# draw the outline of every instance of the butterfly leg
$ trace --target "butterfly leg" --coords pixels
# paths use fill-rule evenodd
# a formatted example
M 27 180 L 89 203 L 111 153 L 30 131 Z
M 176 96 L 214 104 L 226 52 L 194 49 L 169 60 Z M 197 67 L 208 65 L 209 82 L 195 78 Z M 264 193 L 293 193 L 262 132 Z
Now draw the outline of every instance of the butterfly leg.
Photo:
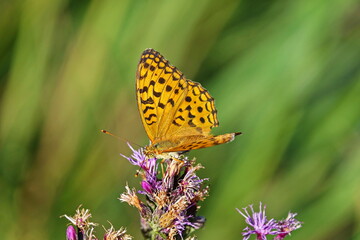
M 184 161 L 178 158 L 172 157 L 167 159 L 163 158 L 161 161 L 161 165 L 162 164 L 167 160 L 171 160 L 169 159 L 177 161 L 179 163 L 183 163 Z

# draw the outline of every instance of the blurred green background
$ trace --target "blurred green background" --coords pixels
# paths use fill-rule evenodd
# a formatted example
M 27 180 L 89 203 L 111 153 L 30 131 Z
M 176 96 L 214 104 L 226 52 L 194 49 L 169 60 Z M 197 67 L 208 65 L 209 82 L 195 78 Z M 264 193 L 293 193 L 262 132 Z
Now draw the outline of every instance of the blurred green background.
M 215 98 L 220 124 L 214 133 L 241 131 L 245 133 L 232 143 L 191 152 L 206 168 L 200 172 L 202 177 L 210 177 L 210 196 L 202 203 L 201 214 L 207 218 L 206 227 L 196 233 L 199 239 L 240 239 L 245 220 L 234 210 L 261 201 L 266 204 L 269 217 L 284 218 L 289 210 L 299 213 L 298 219 L 305 222 L 303 228 L 294 232 L 290 239 L 360 239 L 360 2 L 355 0 L 307 0 L 289 1 L 243 0 L 151 1 L 109 0 L 95 1 L 31 0 L 19 1 L 1 0 L 0 5 L 0 145 L 0 239 L 65 239 L 66 220 L 58 216 L 65 214 L 71 215 L 80 204 L 92 210 L 94 221 L 109 227 L 108 220 L 116 227 L 125 226 L 136 239 L 142 239 L 139 229 L 137 210 L 117 200 L 126 183 L 137 187 L 140 180 L 133 175 L 137 169 L 118 155 L 131 153 L 126 144 L 99 131 L 105 129 L 140 145 L 146 145 L 148 141 L 137 111 L 135 96 L 135 72 L 140 55 L 145 48 L 153 48 L 159 51 L 188 77 L 203 84 Z M 98 237 L 104 231 L 98 227 Z

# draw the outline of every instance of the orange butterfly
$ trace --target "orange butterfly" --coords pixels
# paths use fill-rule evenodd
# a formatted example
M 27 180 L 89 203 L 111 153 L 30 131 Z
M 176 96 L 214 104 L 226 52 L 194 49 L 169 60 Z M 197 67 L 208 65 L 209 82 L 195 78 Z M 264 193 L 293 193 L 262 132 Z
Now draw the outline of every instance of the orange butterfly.
M 163 153 L 188 151 L 194 149 L 203 148 L 225 143 L 232 141 L 239 132 L 214 136 L 210 134 L 211 128 L 218 126 L 217 111 L 214 104 L 214 100 L 206 89 L 202 87 L 200 83 L 194 82 L 185 78 L 182 72 L 172 65 L 158 52 L 152 49 L 146 49 L 141 56 L 136 75 L 136 94 L 138 107 L 142 122 L 151 143 L 145 150 L 147 155 L 156 156 Z

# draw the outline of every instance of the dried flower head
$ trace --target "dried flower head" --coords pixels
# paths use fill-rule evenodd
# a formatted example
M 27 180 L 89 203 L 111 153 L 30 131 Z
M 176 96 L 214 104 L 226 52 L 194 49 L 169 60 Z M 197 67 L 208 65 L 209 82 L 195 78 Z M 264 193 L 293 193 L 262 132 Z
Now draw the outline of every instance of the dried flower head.
M 72 225 L 68 226 L 66 233 L 67 240 L 95 240 L 99 239 L 94 236 L 94 229 L 98 224 L 90 221 L 91 215 L 90 211 L 88 209 L 80 208 L 82 206 L 79 206 L 74 216 L 70 217 L 66 215 L 62 215 L 69 220 Z M 106 230 L 103 240 L 131 240 L 132 238 L 130 235 L 126 234 L 126 230 L 122 226 L 119 230 L 115 230 L 111 224 L 110 229 Z M 77 227 L 76 231 L 73 225 Z
M 130 240 L 133 238 L 130 235 L 126 234 L 126 228 L 125 230 L 122 226 L 119 230 L 115 230 L 113 226 L 111 225 L 112 226 L 108 229 L 105 229 L 105 231 L 106 231 L 104 236 L 104 240 Z
M 81 208 L 81 204 L 76 211 L 75 215 L 72 217 L 65 215 L 63 217 L 67 218 L 73 225 L 77 226 L 79 234 L 81 235 L 88 236 L 90 240 L 94 238 L 93 236 L 94 228 L 94 227 L 98 225 L 98 224 L 91 222 L 90 219 L 92 217 L 90 212 L 89 209 L 87 209 Z M 68 235 L 68 230 L 67 233 Z
M 173 160 L 171 156 L 161 160 L 154 158 L 148 158 L 144 153 L 142 149 L 136 151 L 129 145 L 133 152 L 130 158 L 122 155 L 132 164 L 140 167 L 138 174 L 142 180 L 140 184 L 141 188 L 137 193 L 144 196 L 144 200 L 140 200 L 136 193 L 136 189 L 131 189 L 126 185 L 126 192 L 120 195 L 120 200 L 136 207 L 139 211 L 141 218 L 141 226 L 144 236 L 153 239 L 169 239 L 186 238 L 192 230 L 201 228 L 205 222 L 205 218 L 196 215 L 199 208 L 198 202 L 204 200 L 208 194 L 208 187 L 203 185 L 206 179 L 200 179 L 195 173 L 203 167 L 200 165 L 196 165 L 194 161 L 190 161 L 185 157 L 182 156 L 182 160 Z
M 284 238 L 288 235 L 291 235 L 291 232 L 302 227 L 302 222 L 299 221 L 294 217 L 298 214 L 289 212 L 287 218 L 278 222 L 278 226 L 280 233 L 276 236 L 275 240 L 280 240 Z

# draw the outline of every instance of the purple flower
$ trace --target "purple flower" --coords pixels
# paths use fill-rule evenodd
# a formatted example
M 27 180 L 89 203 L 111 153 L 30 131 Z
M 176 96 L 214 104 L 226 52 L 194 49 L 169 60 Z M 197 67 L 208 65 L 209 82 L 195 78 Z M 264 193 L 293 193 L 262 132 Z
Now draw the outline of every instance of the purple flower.
M 202 165 L 197 165 L 199 166 L 189 168 L 187 169 L 185 174 L 183 178 L 179 183 L 181 192 L 179 193 L 185 194 L 188 198 L 189 200 L 194 198 L 196 197 L 198 192 L 201 187 L 203 182 L 209 179 L 201 179 L 196 175 L 196 171 L 204 167 L 200 166 Z
M 120 200 L 139 209 L 141 220 L 141 227 L 145 238 L 153 238 L 155 235 L 157 240 L 186 238 L 193 229 L 201 228 L 204 224 L 205 218 L 197 216 L 197 210 L 199 209 L 198 202 L 204 200 L 208 194 L 208 186 L 203 186 L 206 179 L 201 179 L 195 174 L 203 166 L 195 165 L 195 161 L 189 161 L 186 157 L 181 156 L 182 160 L 174 159 L 171 155 L 163 154 L 161 161 L 155 158 L 148 158 L 142 149 L 136 151 L 129 145 L 133 152 L 130 158 L 122 155 L 132 164 L 140 167 L 138 174 L 141 178 L 141 191 L 137 191 L 126 186 L 127 191 L 121 195 Z M 135 193 L 139 193 L 146 196 L 143 200 Z
M 79 239 L 77 237 L 77 232 L 73 226 L 72 225 L 68 226 L 68 227 L 66 231 L 66 239 L 69 240 L 75 240 Z
M 132 151 L 133 152 L 131 156 L 132 157 L 127 157 L 122 154 L 119 154 L 126 159 L 132 164 L 136 166 L 139 166 L 143 171 L 138 172 L 138 173 L 143 179 L 144 180 L 142 184 L 143 189 L 146 192 L 152 191 L 158 187 L 157 176 L 158 167 L 156 158 L 147 158 L 142 148 L 139 149 L 139 150 L 135 150 L 128 142 L 128 145 Z M 143 193 L 145 192 L 141 192 L 139 193 Z
M 146 160 L 147 160 L 142 148 L 138 149 L 140 150 L 136 150 L 128 143 L 127 143 L 130 149 L 132 150 L 133 154 L 132 153 L 131 157 L 126 157 L 125 155 L 121 154 L 120 155 L 125 158 L 132 164 L 140 167 L 143 168 L 145 167 L 145 164 Z
M 262 203 L 260 203 L 259 212 L 254 212 L 253 206 L 251 205 L 249 206 L 252 212 L 252 216 L 248 213 L 247 208 L 243 208 L 244 213 L 238 209 L 237 210 L 245 219 L 246 223 L 250 226 L 245 227 L 242 234 L 244 236 L 243 240 L 245 240 L 249 239 L 252 234 L 256 235 L 258 240 L 267 240 L 266 236 L 269 235 L 276 235 L 279 233 L 278 229 L 278 225 L 274 219 L 267 220 L 265 213 L 266 206 L 265 205 L 262 209 Z
M 252 205 L 249 206 L 252 212 L 252 216 L 248 213 L 247 208 L 243 208 L 244 212 L 243 212 L 238 209 L 237 210 L 241 215 L 245 217 L 245 220 L 248 225 L 243 231 L 242 235 L 244 236 L 243 240 L 249 239 L 252 234 L 256 235 L 258 240 L 267 240 L 266 235 L 277 235 L 272 239 L 277 240 L 282 240 L 294 230 L 300 228 L 302 223 L 295 219 L 296 213 L 289 213 L 286 219 L 279 221 L 273 219 L 267 220 L 265 213 L 266 205 L 262 209 L 262 205 L 260 202 L 259 212 L 255 212 Z
M 141 184 L 142 188 L 146 191 L 144 192 L 151 194 L 153 190 L 153 187 L 146 181 L 142 181 Z

